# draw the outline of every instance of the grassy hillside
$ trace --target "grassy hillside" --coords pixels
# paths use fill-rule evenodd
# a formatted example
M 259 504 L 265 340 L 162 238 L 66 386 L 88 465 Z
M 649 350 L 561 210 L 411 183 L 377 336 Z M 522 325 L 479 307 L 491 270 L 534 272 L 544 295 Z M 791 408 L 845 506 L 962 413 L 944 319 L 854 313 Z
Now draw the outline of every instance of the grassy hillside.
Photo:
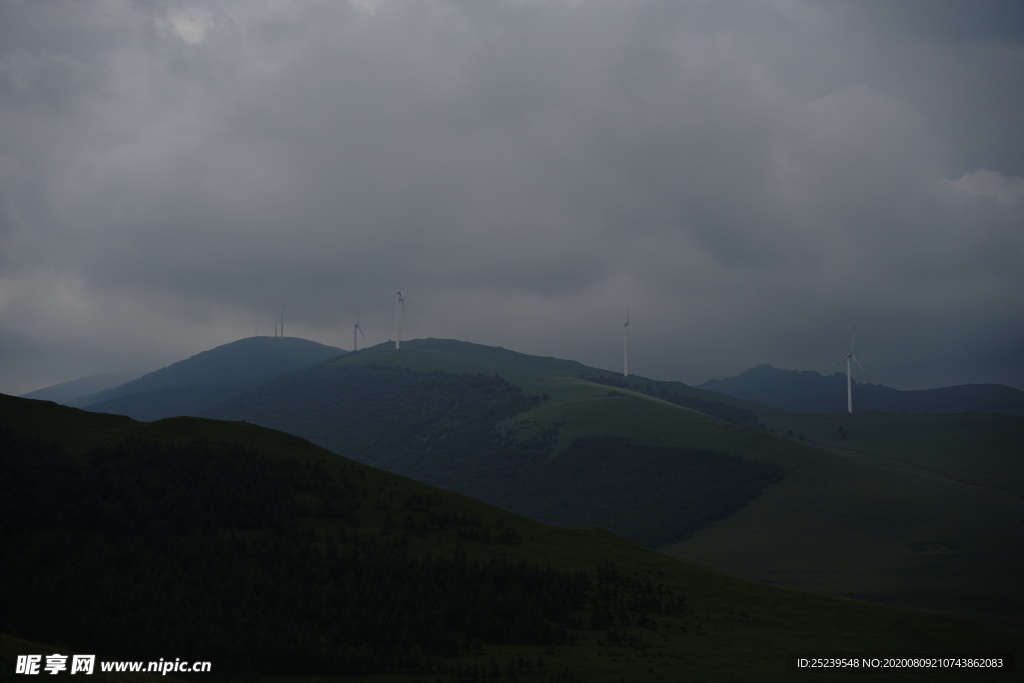
M 676 414 L 699 420 L 706 416 L 667 403 L 574 379 L 537 375 L 533 385 L 542 384 L 552 393 L 528 394 L 519 386 L 492 375 L 411 370 L 405 366 L 339 362 L 316 365 L 223 401 L 204 413 L 213 418 L 248 421 L 296 434 L 352 459 L 472 496 L 543 521 L 569 526 L 600 525 L 652 547 L 686 537 L 699 527 L 742 506 L 785 472 L 768 463 L 752 463 L 733 455 L 653 441 L 650 437 L 663 430 Z M 398 361 L 418 354 L 404 348 Z
M 850 415 L 773 414 L 764 416 L 765 423 L 776 432 L 843 456 L 882 465 L 1024 495 L 1024 458 L 1021 447 L 1024 442 L 1024 419 L 1018 416 L 989 413 L 971 413 L 952 415 L 890 415 L 879 412 Z
M 525 394 L 549 397 L 501 426 L 512 438 L 525 439 L 556 426 L 554 454 L 565 451 L 577 437 L 622 436 L 655 445 L 679 445 L 696 448 L 716 448 L 721 430 L 730 431 L 730 422 L 713 414 L 720 411 L 727 416 L 738 410 L 751 412 L 750 418 L 757 420 L 751 409 L 762 406 L 711 392 L 694 389 L 678 382 L 668 382 L 633 376 L 625 379 L 618 373 L 585 366 L 577 362 L 525 355 L 505 349 L 451 340 L 410 340 L 397 352 L 391 345 L 377 345 L 333 362 L 334 367 L 381 365 L 396 365 L 416 371 L 479 374 L 497 376 L 522 389 Z
M 798 415 L 779 414 L 764 417 L 771 429 L 798 442 L 822 447 L 833 457 L 818 457 L 814 467 L 798 467 L 783 481 L 736 514 L 684 542 L 664 549 L 670 554 L 704 563 L 743 576 L 800 588 L 982 616 L 993 622 L 1024 629 L 1024 595 L 1017 580 L 1024 568 L 1024 507 L 1020 445 L 1024 440 L 1024 422 L 1020 417 L 980 413 L 946 416 L 900 416 L 870 413 L 852 416 Z
M 1024 568 L 1021 552 L 1022 507 L 1020 498 L 992 493 L 979 488 L 900 471 L 863 468 L 856 463 L 837 459 L 825 467 L 799 468 L 746 507 L 681 544 L 664 549 L 668 554 L 708 564 L 735 574 L 784 585 L 893 603 L 987 615 L 991 620 L 1020 624 L 1024 601 L 1018 578 Z
M 774 431 L 739 426 L 651 395 L 684 393 L 686 386 L 634 378 L 640 391 L 581 379 L 578 374 L 610 383 L 616 375 L 570 364 L 576 377 L 531 371 L 530 358 L 501 349 L 440 340 L 407 343 L 400 351 L 383 345 L 331 362 L 315 401 L 303 400 L 297 413 L 311 424 L 336 431 L 335 442 L 323 441 L 296 423 L 268 422 L 360 460 L 368 456 L 351 436 L 365 429 L 369 439 L 398 437 L 404 425 L 418 431 L 419 408 L 397 409 L 405 401 L 431 401 L 430 395 L 396 385 L 396 394 L 382 401 L 346 379 L 345 370 L 400 366 L 420 377 L 443 371 L 493 375 L 521 389 L 520 397 L 540 397 L 525 410 L 480 426 L 469 450 L 452 448 L 460 439 L 434 442 L 438 449 L 409 449 L 406 461 L 365 460 L 551 522 L 573 526 L 601 525 L 672 554 L 746 577 L 825 592 L 973 614 L 1010 624 L 1019 622 L 1024 595 L 1016 578 L 1024 568 L 1021 498 L 942 479 L 920 469 L 897 471 L 890 461 L 831 452 L 799 437 L 788 416 L 762 407 L 758 414 Z M 1013 449 L 1016 431 L 990 431 L 989 415 L 973 422 L 936 416 L 931 424 L 948 424 L 935 432 L 952 458 L 980 451 L 969 444 L 986 444 L 998 432 L 1005 449 Z M 783 477 L 766 477 L 751 496 L 739 481 L 725 488 L 737 497 L 720 507 L 721 473 L 735 457 L 776 468 Z M 1006 456 L 971 455 L 975 467 L 987 461 L 1004 489 L 1019 485 L 1019 472 Z M 592 462 L 576 443 L 593 437 L 626 444 L 613 458 Z M 267 386 L 256 403 L 277 420 L 290 400 L 283 386 Z M 706 454 L 718 454 L 716 473 L 697 473 L 696 465 Z M 916 419 L 889 415 L 892 436 Z M 539 359 L 538 369 L 569 368 L 549 359 Z M 678 449 L 668 458 L 651 457 L 659 448 Z M 689 396 L 713 403 L 714 395 L 697 391 Z M 261 421 L 241 413 L 218 416 Z M 331 395 L 348 397 L 345 405 L 331 402 Z M 461 412 L 453 408 L 446 414 L 448 422 Z M 394 421 L 378 422 L 397 410 Z M 467 389 L 461 399 L 475 402 Z
M 70 404 L 99 412 L 121 414 L 142 420 L 153 420 L 181 415 L 194 415 L 204 408 L 231 395 L 262 383 L 276 376 L 346 353 L 342 349 L 299 338 L 251 337 L 217 347 L 115 387 L 76 399 Z
M 755 424 L 757 417 L 753 410 L 765 407 L 752 402 L 713 392 L 694 388 L 680 382 L 655 380 L 635 375 L 625 378 L 620 373 L 587 366 L 574 361 L 523 354 L 499 347 L 493 347 L 454 340 L 427 339 L 407 341 L 401 350 L 396 351 L 391 344 L 378 345 L 345 359 L 345 364 L 375 364 L 399 362 L 404 367 L 421 371 L 441 370 L 449 373 L 495 374 L 521 387 L 529 393 L 542 394 L 553 386 L 564 389 L 567 377 L 584 381 L 575 387 L 589 387 L 596 383 L 624 390 L 632 395 L 644 395 L 689 408 L 724 421 L 742 424 Z
M 234 670 L 248 680 L 491 681 L 616 681 L 623 680 L 766 681 L 837 680 L 837 675 L 797 670 L 790 665 L 796 654 L 1022 653 L 1024 638 L 955 618 L 814 595 L 738 580 L 637 547 L 598 529 L 572 530 L 554 528 L 330 454 L 297 438 L 247 424 L 185 418 L 144 423 L 0 395 L 1 466 L 0 549 L 0 572 L 2 652 L 22 653 L 22 637 L 112 657 L 180 656 L 214 661 L 214 680 Z M 977 671 L 910 672 L 890 680 L 977 680 Z
M 799 416 L 784 414 L 764 417 L 771 429 L 796 441 L 822 447 L 829 456 L 817 455 L 812 466 L 795 468 L 788 477 L 745 508 L 685 542 L 665 549 L 669 554 L 702 562 L 739 575 L 803 589 L 850 595 L 878 601 L 981 615 L 994 622 L 1024 628 L 1024 597 L 1018 579 L 1024 569 L 1024 506 L 1020 444 L 1024 438 L 1024 422 L 1019 417 L 976 413 L 950 416 L 898 416 L 873 413 L 853 416 Z

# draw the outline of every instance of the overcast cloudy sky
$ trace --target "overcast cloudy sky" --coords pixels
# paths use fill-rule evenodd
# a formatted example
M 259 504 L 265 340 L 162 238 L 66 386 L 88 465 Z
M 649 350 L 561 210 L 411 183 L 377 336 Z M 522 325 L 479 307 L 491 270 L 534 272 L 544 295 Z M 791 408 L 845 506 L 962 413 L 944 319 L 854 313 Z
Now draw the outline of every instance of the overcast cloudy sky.
M 832 373 L 857 330 L 857 354 L 873 381 L 904 389 L 960 384 L 969 381 L 1024 385 L 1024 3 L 983 1 L 629 0 L 2 0 L 0 12 L 0 392 L 18 394 L 69 379 L 127 367 L 148 371 L 240 337 L 273 334 L 275 310 L 287 302 L 287 333 L 350 349 L 357 306 L 370 344 L 394 337 L 394 291 L 408 295 L 404 338 L 454 338 L 620 369 L 627 301 L 632 321 L 631 371 L 693 384 L 739 373 L 758 363 Z

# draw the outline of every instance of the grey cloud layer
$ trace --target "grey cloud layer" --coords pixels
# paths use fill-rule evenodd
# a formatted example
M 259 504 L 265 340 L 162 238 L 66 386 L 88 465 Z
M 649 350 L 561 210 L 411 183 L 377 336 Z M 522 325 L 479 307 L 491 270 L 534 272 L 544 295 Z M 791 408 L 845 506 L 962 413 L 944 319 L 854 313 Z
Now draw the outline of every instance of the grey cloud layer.
M 393 290 L 408 290 L 411 336 L 457 337 L 616 368 L 622 312 L 632 302 L 636 372 L 697 382 L 764 362 L 829 372 L 856 324 L 874 380 L 908 388 L 953 383 L 961 376 L 962 348 L 970 342 L 981 379 L 1023 386 L 1024 137 L 1018 135 L 1024 55 L 1013 3 L 765 3 L 550 1 L 321 3 L 307 2 L 8 2 L 0 22 L 0 338 L 2 391 L 23 391 L 125 362 L 158 365 L 249 333 L 271 333 L 271 310 L 287 299 L 294 333 L 346 346 L 356 304 L 372 342 L 389 339 Z

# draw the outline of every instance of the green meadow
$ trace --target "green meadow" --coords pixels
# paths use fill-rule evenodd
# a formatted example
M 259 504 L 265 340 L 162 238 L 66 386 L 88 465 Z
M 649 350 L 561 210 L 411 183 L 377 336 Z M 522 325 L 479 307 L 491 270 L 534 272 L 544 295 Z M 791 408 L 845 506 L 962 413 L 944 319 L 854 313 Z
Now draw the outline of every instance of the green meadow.
M 215 674 L 190 678 L 216 681 L 237 667 L 234 680 L 297 681 L 680 681 L 776 681 L 863 680 L 865 674 L 800 671 L 793 664 L 798 655 L 884 656 L 918 654 L 1003 653 L 1020 657 L 1024 636 L 966 619 L 816 594 L 739 579 L 638 546 L 599 529 L 564 529 L 543 525 L 478 502 L 338 457 L 292 436 L 246 424 L 187 418 L 139 423 L 33 401 L 3 397 L 0 425 L 10 444 L 43 449 L 67 478 L 43 475 L 7 449 L 3 465 L 27 487 L 20 495 L 61 498 L 63 507 L 47 521 L 27 516 L 37 507 L 2 509 L 22 523 L 4 527 L 5 547 L 16 541 L 21 553 L 2 555 L 6 604 L 37 604 L 38 612 L 4 611 L 1 647 L 7 667 L 12 655 L 46 650 L 94 653 L 108 658 L 145 659 L 140 651 L 214 661 Z M 401 567 L 436 573 L 448 567 L 464 573 L 450 597 L 505 610 L 502 591 L 493 594 L 496 568 L 518 567 L 527 581 L 569 580 L 587 588 L 566 616 L 538 611 L 536 619 L 550 630 L 528 629 L 517 636 L 482 614 L 479 630 L 466 630 L 455 613 L 443 619 L 447 597 Z M 364 561 L 374 563 L 373 585 L 407 596 L 396 614 L 414 615 L 434 604 L 438 616 L 406 622 L 386 618 L 396 606 L 366 598 L 381 611 L 361 612 L 362 597 L 338 605 L 341 576 Z M 873 680 L 978 680 L 976 671 L 948 669 L 873 676 Z M 386 640 L 402 628 L 404 637 L 381 651 L 331 634 L 368 632 Z M 108 612 L 68 609 L 80 595 L 99 595 Z M 50 556 L 77 548 L 79 562 L 47 564 L 32 559 Z M 340 651 L 374 666 L 357 670 L 334 665 Z M 135 514 L 92 523 L 123 506 L 134 506 Z M 520 618 L 531 602 L 525 601 L 508 615 Z M 107 488 L 100 500 L 83 483 Z M 158 562 L 170 548 L 178 560 Z M 430 648 L 444 632 L 441 650 Z M 104 564 L 121 557 L 128 565 Z M 210 634 L 190 641 L 189 633 Z
M 664 546 L 662 552 L 750 579 L 817 592 L 972 615 L 1006 626 L 1020 628 L 1024 597 L 1018 577 L 1024 574 L 1024 473 L 1018 445 L 1024 442 L 1024 419 L 1000 414 L 804 416 L 758 407 L 757 414 L 765 428 L 738 426 L 638 391 L 579 379 L 601 375 L 601 371 L 554 359 L 535 359 L 499 349 L 429 340 L 399 351 L 381 346 L 343 359 L 335 364 L 394 362 L 417 370 L 492 373 L 546 398 L 529 410 L 503 421 L 498 428 L 513 438 L 525 439 L 540 434 L 553 435 L 552 458 L 565 451 L 575 439 L 590 436 L 622 437 L 640 443 L 704 449 L 775 464 L 787 473 L 749 504 L 682 541 Z M 675 384 L 630 378 L 642 388 L 683 390 L 704 400 L 716 395 Z M 756 405 L 721 397 L 722 401 L 748 409 Z
M 960 481 L 1024 496 L 1024 459 L 1021 455 L 1021 447 L 1024 442 L 1024 417 L 994 413 L 966 413 L 947 415 L 898 415 L 870 412 L 850 415 L 798 415 L 782 413 L 764 414 L 763 421 L 777 433 L 826 449 L 839 455 L 871 463 Z

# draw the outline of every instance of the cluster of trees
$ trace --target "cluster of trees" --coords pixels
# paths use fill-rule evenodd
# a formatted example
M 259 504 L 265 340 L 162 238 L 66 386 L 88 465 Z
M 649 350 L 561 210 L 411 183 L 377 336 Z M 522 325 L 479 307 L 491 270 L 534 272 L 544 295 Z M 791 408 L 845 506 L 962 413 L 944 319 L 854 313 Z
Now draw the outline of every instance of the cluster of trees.
M 439 530 L 469 530 L 486 540 L 503 541 L 501 525 L 446 507 L 444 500 L 431 494 L 385 492 L 351 464 L 354 477 L 307 457 L 278 458 L 232 442 L 156 442 L 135 439 L 72 456 L 59 445 L 0 429 L 0 605 L 0 630 L 47 642 L 65 642 L 106 656 L 140 660 L 174 654 L 214 662 L 220 672 L 356 673 L 389 670 L 448 672 L 443 658 L 482 652 L 486 644 L 553 646 L 576 641 L 578 629 L 639 623 L 649 614 L 682 609 L 680 599 L 606 566 L 591 572 L 570 572 L 493 554 L 486 561 L 469 555 L 461 545 L 409 544 L 408 537 L 435 540 Z M 405 515 L 405 528 L 387 530 L 367 518 Z M 517 660 L 513 669 L 533 667 Z

